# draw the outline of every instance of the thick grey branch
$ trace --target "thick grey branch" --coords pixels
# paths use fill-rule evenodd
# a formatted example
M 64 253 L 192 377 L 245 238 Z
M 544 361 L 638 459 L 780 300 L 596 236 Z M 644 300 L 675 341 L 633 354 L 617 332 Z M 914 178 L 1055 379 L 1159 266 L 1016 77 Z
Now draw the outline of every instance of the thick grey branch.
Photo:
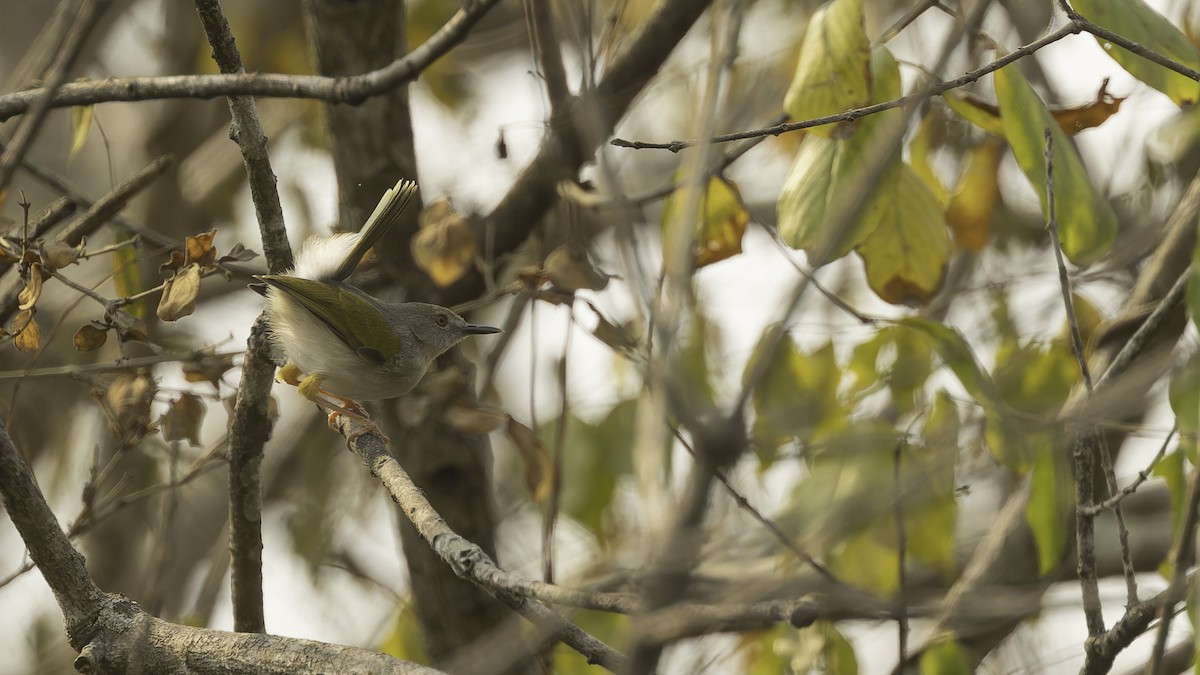
M 111 78 L 106 80 L 64 84 L 49 103 L 54 108 L 113 102 L 124 102 L 180 98 L 210 98 L 239 95 L 322 100 L 326 102 L 356 104 L 414 79 L 427 67 L 463 40 L 477 21 L 500 0 L 475 0 L 458 12 L 422 45 L 383 68 L 356 76 L 336 77 L 260 74 L 189 75 L 158 77 Z M 42 87 L 0 96 L 0 122 L 29 111 L 34 101 L 46 91 Z

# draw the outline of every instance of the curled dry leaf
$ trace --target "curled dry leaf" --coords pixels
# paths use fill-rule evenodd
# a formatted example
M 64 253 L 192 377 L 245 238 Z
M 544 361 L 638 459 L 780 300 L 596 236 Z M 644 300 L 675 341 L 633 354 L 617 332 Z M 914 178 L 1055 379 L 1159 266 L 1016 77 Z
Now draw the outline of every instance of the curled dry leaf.
M 572 292 L 583 289 L 598 291 L 603 290 L 608 284 L 610 277 L 591 263 L 586 251 L 576 249 L 564 244 L 550 252 L 544 263 L 544 268 L 553 285 L 563 291 Z
M 208 232 L 194 235 L 187 237 L 185 241 L 187 258 L 185 263 L 198 265 L 205 270 L 209 270 L 215 267 L 216 257 L 216 251 L 213 244 L 217 230 L 214 229 Z
M 24 287 L 20 292 L 18 297 L 20 310 L 26 310 L 35 306 L 42 292 L 44 278 L 43 273 L 43 267 L 38 262 L 30 265 L 28 277 L 25 281 Z
M 419 218 L 420 230 L 411 241 L 411 250 L 414 261 L 438 286 L 445 287 L 460 279 L 471 267 L 476 257 L 477 243 L 466 217 L 454 211 L 449 199 L 441 198 L 422 212 Z
M 214 388 L 218 388 L 224 374 L 234 367 L 233 356 L 226 354 L 209 356 L 195 362 L 185 362 L 182 366 L 182 370 L 185 380 L 189 382 L 210 382 Z
M 40 329 L 34 316 L 35 310 L 31 308 L 20 311 L 14 320 L 12 329 L 10 333 L 14 335 L 14 345 L 18 351 L 25 352 L 36 351 L 40 345 Z
M 195 300 L 199 290 L 201 275 L 201 265 L 193 262 L 166 282 L 156 314 L 161 321 L 174 321 L 185 316 L 192 314 L 195 308 Z
M 524 462 L 526 484 L 534 501 L 541 504 L 548 496 L 554 479 L 552 463 L 548 454 L 534 430 L 509 416 L 506 430 L 507 434 L 517 448 Z
M 259 256 L 257 252 L 247 249 L 242 243 L 235 243 L 228 254 L 220 258 L 217 262 L 221 263 L 232 262 L 247 262 Z
M 96 321 L 92 321 L 80 327 L 74 335 L 73 340 L 74 347 L 79 351 L 85 352 L 94 350 L 102 346 L 106 343 L 108 334 L 108 327 L 102 323 Z
M 207 407 L 197 395 L 186 393 L 173 402 L 160 421 L 160 430 L 165 441 L 187 440 L 191 446 L 200 446 L 200 427 Z
M 185 263 L 185 256 L 182 251 L 174 250 L 170 252 L 168 261 L 160 265 L 159 272 L 165 274 L 169 272 L 174 272 L 184 267 Z
M 603 316 L 597 313 L 598 322 L 593 332 L 593 336 L 609 347 L 619 352 L 637 352 L 639 348 L 638 340 L 633 335 L 625 326 L 615 324 Z
M 154 381 L 145 373 L 126 372 L 117 376 L 103 392 L 103 399 L 110 414 L 110 421 L 119 435 L 128 432 L 138 433 L 146 428 L 150 419 L 150 409 L 155 391 Z
M 75 263 L 83 252 L 84 243 L 82 241 L 79 246 L 73 246 L 61 241 L 55 240 L 42 245 L 41 256 L 44 263 L 55 270 L 61 269 Z

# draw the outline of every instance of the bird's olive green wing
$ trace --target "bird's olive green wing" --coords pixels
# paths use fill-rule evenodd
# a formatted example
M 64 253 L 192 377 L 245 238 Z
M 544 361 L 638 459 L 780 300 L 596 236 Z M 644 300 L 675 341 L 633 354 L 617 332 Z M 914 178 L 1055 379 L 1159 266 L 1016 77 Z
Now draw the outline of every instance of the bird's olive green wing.
M 351 275 L 365 254 L 397 220 L 418 189 L 417 182 L 402 179 L 392 188 L 387 190 L 360 231 L 361 236 L 356 244 L 333 274 L 331 278 L 342 282 Z
M 372 303 L 346 286 L 284 275 L 264 275 L 259 278 L 264 282 L 288 294 L 324 324 L 351 349 L 367 361 L 380 366 L 388 355 L 396 354 L 400 347 L 400 338 Z

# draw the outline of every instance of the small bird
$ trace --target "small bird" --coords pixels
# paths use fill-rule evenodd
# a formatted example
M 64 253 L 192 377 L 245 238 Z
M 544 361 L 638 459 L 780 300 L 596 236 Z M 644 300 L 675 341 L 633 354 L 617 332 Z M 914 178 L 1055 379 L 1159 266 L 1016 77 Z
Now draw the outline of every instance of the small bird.
M 378 400 L 402 396 L 418 384 L 433 360 L 470 335 L 501 333 L 501 328 L 471 324 L 446 307 L 419 302 L 393 303 L 381 301 L 345 282 L 367 252 L 396 221 L 417 190 L 416 182 L 401 180 L 387 191 L 360 232 L 309 237 L 296 257 L 294 269 L 284 274 L 255 277 L 265 284 L 252 287 L 266 298 L 266 315 L 271 334 L 290 361 L 279 372 L 279 379 L 297 386 L 301 394 L 331 412 L 331 424 L 337 413 L 348 414 L 375 428 L 356 401 Z

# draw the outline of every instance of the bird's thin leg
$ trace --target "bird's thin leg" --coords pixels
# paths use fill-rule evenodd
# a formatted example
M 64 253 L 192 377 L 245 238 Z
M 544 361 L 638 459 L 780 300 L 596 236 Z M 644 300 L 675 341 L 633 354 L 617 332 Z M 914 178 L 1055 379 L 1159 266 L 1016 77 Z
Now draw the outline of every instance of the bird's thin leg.
M 329 412 L 328 423 L 331 429 L 337 431 L 336 420 L 339 415 L 345 415 L 358 422 L 363 428 L 353 432 L 347 436 L 347 441 L 352 442 L 365 433 L 374 433 L 382 437 L 385 443 L 390 442 L 390 440 L 370 417 L 366 410 L 356 401 L 335 395 L 320 389 L 315 400 L 319 407 Z

